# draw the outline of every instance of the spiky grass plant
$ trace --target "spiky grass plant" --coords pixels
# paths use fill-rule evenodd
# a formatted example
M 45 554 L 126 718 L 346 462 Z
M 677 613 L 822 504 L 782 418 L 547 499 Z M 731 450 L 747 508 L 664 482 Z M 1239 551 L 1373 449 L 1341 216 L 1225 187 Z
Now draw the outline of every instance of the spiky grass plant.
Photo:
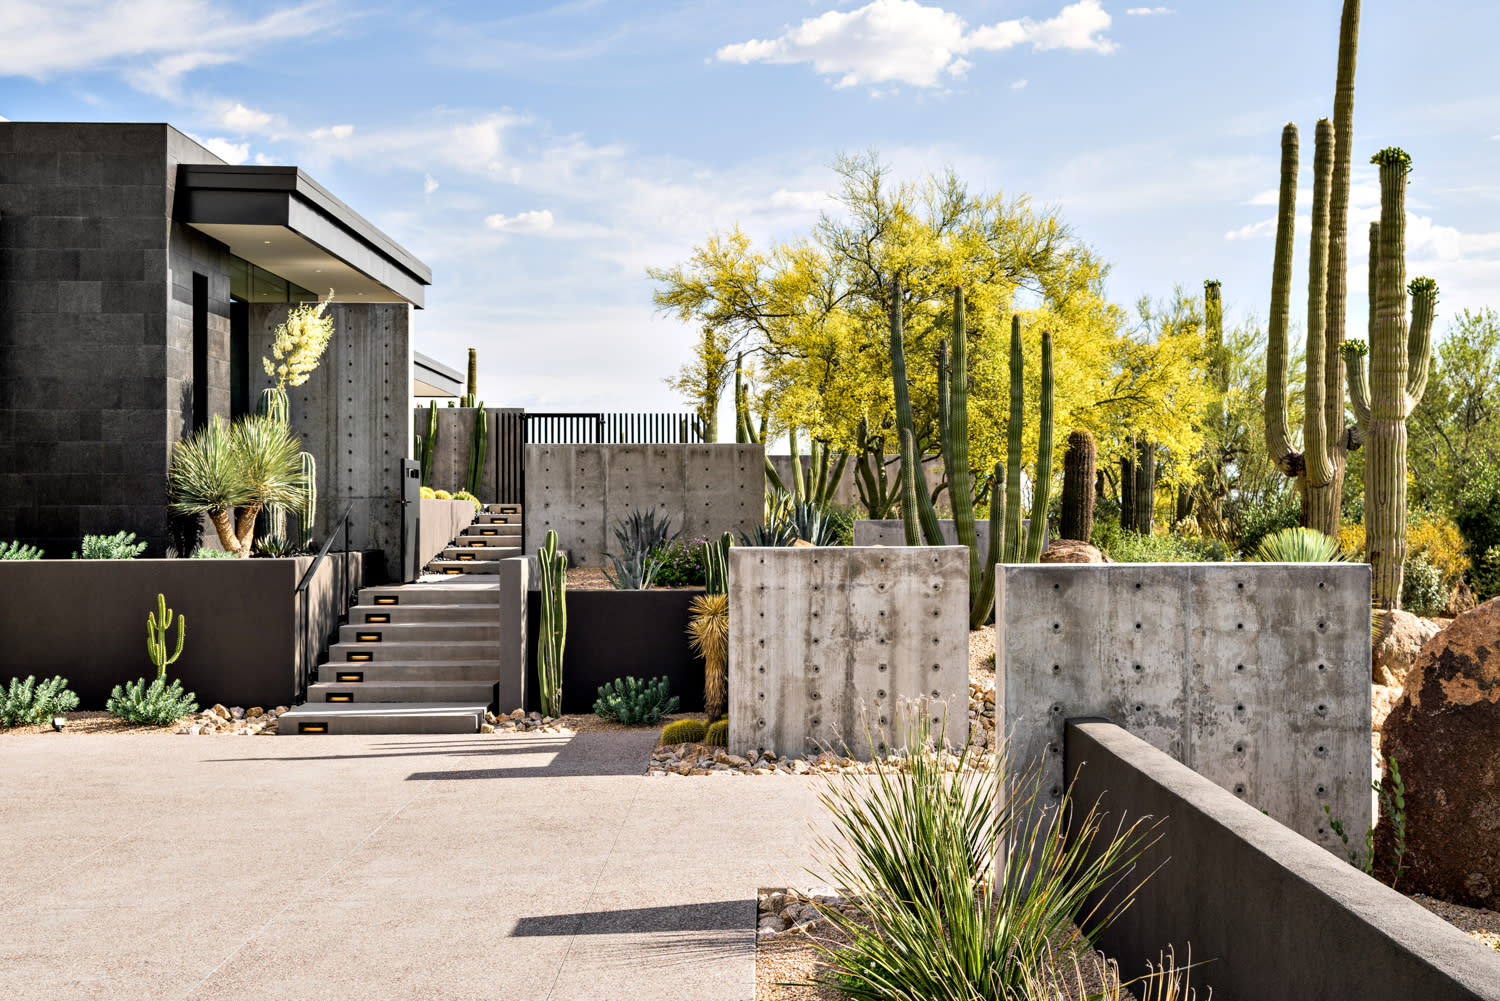
M 1129 997 L 1141 1001 L 1195 1001 L 1197 994 L 1191 983 L 1191 955 L 1187 964 L 1178 966 L 1173 948 L 1168 947 L 1155 963 L 1147 962 L 1148 974 L 1130 981 L 1122 981 L 1117 963 L 1098 954 L 1093 957 L 1077 954 L 1066 958 L 1050 957 L 1048 968 L 1027 973 L 1017 998 L 1026 1001 L 1074 1001 L 1079 998 L 1087 998 L 1091 1001 L 1125 1001 Z M 1092 979 L 1084 971 L 1091 962 L 1097 967 L 1099 988 L 1091 994 L 1088 985 Z
M 1295 527 L 1278 531 L 1263 540 L 1253 556 L 1253 561 L 1262 562 L 1297 563 L 1339 562 L 1344 560 L 1338 540 L 1315 529 L 1303 527 Z
M 253 551 L 255 520 L 266 505 L 294 506 L 300 500 L 305 484 L 300 441 L 285 423 L 267 416 L 249 415 L 230 425 L 217 415 L 206 426 L 174 446 L 169 473 L 169 499 L 172 512 L 179 515 L 208 514 L 224 550 L 246 558 Z
M 718 717 L 727 707 L 727 663 L 729 628 L 729 601 L 727 593 L 706 593 L 694 597 L 690 604 L 690 619 L 687 631 L 692 651 L 704 659 L 705 683 L 705 710 L 711 720 Z
M 968 768 L 969 748 L 959 753 L 957 765 L 932 743 L 933 728 L 925 714 L 899 726 L 896 737 L 906 753 L 875 764 L 874 776 L 834 776 L 819 799 L 833 820 L 833 834 L 818 838 L 818 855 L 826 871 L 814 875 L 850 893 L 862 912 L 857 918 L 832 907 L 820 910 L 850 944 L 825 949 L 826 981 L 855 1001 L 1011 1001 L 1048 964 L 1088 951 L 1092 939 L 1129 902 L 1136 887 L 1126 883 L 1139 856 L 1151 841 L 1153 829 L 1139 820 L 1105 835 L 1098 805 L 1083 810 L 1064 796 L 1056 812 L 1043 809 L 1039 771 L 1012 777 L 1002 759 L 995 768 Z
M 67 679 L 56 676 L 38 683 L 33 675 L 24 679 L 12 678 L 7 688 L 0 688 L 0 726 L 11 727 L 45 722 L 53 716 L 76 709 L 79 704 L 79 697 L 69 689 Z

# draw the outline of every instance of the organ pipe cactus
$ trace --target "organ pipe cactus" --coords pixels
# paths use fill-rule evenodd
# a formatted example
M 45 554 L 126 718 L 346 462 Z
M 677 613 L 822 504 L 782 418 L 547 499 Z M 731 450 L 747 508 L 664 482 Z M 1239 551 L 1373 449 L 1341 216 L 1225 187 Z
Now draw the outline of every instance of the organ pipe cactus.
M 477 393 L 477 353 L 475 348 L 468 348 L 468 361 L 466 391 L 461 405 L 470 409 L 476 405 Z
M 537 646 L 537 674 L 542 711 L 547 715 L 559 716 L 563 713 L 561 703 L 563 660 L 567 626 L 566 603 L 566 555 L 557 550 L 557 532 L 549 531 L 538 554 L 541 578 L 541 610 L 540 633 Z
M 1432 278 L 1405 279 L 1405 193 L 1411 160 L 1403 150 L 1390 146 L 1371 158 L 1380 168 L 1381 216 L 1370 228 L 1370 344 L 1352 340 L 1341 346 L 1348 375 L 1352 407 L 1369 451 L 1364 465 L 1366 553 L 1373 570 L 1373 604 L 1382 609 L 1399 609 L 1406 544 L 1407 420 L 1424 394 L 1430 370 L 1431 332 L 1439 288 Z M 1408 293 L 1411 299 L 1410 323 L 1406 314 Z
M 897 429 L 902 442 L 903 466 L 903 521 L 907 522 L 906 535 L 909 544 L 915 544 L 911 525 L 914 519 L 920 526 L 921 536 L 927 545 L 940 546 L 944 544 L 939 521 L 928 490 L 922 462 L 923 457 L 917 447 L 906 370 L 901 287 L 899 281 L 892 281 L 890 288 L 890 346 Z M 909 471 L 912 484 L 909 498 L 905 480 Z M 911 439 L 909 455 L 906 440 L 908 433 Z
M 298 521 L 298 548 L 304 551 L 311 549 L 313 539 L 313 530 L 316 519 L 317 505 L 316 461 L 312 454 L 304 451 L 300 455 L 303 483 L 296 509 Z
M 147 649 L 152 663 L 156 666 L 158 678 L 165 678 L 166 667 L 177 661 L 182 652 L 185 639 L 185 615 L 176 615 L 175 620 L 178 629 L 174 651 L 168 656 L 168 635 L 174 620 L 174 611 L 166 606 L 164 594 L 159 593 L 157 610 L 148 614 Z
M 1075 429 L 1069 434 L 1067 451 L 1064 456 L 1064 474 L 1061 503 L 1060 537 L 1088 542 L 1092 532 L 1094 513 L 1097 446 L 1094 437 L 1086 430 Z
M 468 492 L 476 497 L 480 496 L 487 458 L 486 454 L 488 431 L 487 413 L 481 401 L 475 407 L 474 421 L 471 437 L 465 488 Z
M 1281 179 L 1267 352 L 1266 437 L 1270 457 L 1284 474 L 1298 479 L 1303 502 L 1302 523 L 1333 537 L 1338 534 L 1342 485 L 1348 450 L 1359 443 L 1345 426 L 1343 369 L 1338 357 L 1345 329 L 1347 249 L 1346 242 L 1354 86 L 1360 0 L 1345 0 L 1340 31 L 1334 121 L 1320 120 L 1315 133 L 1314 186 L 1311 228 L 1302 452 L 1292 446 L 1287 413 L 1287 339 L 1296 200 L 1298 141 L 1296 126 L 1290 124 L 1283 130 Z

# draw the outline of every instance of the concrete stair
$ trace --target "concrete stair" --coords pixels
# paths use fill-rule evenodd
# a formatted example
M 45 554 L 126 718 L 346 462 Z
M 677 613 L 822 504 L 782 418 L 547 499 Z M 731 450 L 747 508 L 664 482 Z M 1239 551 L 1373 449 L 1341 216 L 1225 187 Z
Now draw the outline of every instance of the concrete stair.
M 308 692 L 307 701 L 279 718 L 279 734 L 452 734 L 477 732 L 495 701 L 498 678 L 500 632 L 498 583 L 467 574 L 411 584 L 364 588 Z
M 522 555 L 523 510 L 521 505 L 490 504 L 477 513 L 474 523 L 464 528 L 457 538 L 424 568 L 426 574 L 447 576 L 472 575 L 499 575 L 499 560 Z

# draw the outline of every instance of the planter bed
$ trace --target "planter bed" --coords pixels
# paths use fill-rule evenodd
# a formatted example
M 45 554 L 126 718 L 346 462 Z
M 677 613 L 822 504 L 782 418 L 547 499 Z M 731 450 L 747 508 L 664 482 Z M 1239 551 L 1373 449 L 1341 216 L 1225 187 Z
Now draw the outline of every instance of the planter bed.
M 651 678 L 667 676 L 671 693 L 679 698 L 679 713 L 702 712 L 704 705 L 703 662 L 690 652 L 687 636 L 690 601 L 704 591 L 694 588 L 619 591 L 611 590 L 570 590 L 567 595 L 568 626 L 563 665 L 563 711 L 567 714 L 590 714 L 599 687 L 621 677 Z M 540 630 L 540 593 L 532 590 L 528 595 L 527 710 L 540 709 L 535 682 L 536 640 Z
M 363 584 L 363 568 L 382 565 L 356 554 L 329 554 L 302 598 L 294 590 L 313 558 L 74 560 L 2 561 L 0 567 L 0 633 L 7 637 L 2 684 L 13 675 L 65 676 L 86 710 L 102 709 L 114 685 L 155 674 L 145 648 L 146 620 L 161 592 L 172 610 L 186 617 L 186 638 L 181 657 L 166 670 L 195 695 L 200 706 L 271 706 L 291 704 L 338 624 L 340 597 L 347 598 Z M 342 567 L 346 580 L 341 588 L 338 568 Z M 176 624 L 170 640 L 175 649 Z

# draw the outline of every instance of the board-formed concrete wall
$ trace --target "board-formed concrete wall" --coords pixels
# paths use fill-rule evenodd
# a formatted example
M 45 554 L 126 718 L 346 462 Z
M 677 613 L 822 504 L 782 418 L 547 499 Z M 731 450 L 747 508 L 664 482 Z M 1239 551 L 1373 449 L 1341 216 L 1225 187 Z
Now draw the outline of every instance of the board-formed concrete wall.
M 997 729 L 1010 737 L 1013 763 L 1019 768 L 1044 759 L 1043 797 L 1055 802 L 1063 785 L 1063 722 L 1070 717 L 1106 717 L 1284 824 L 1327 848 L 1343 852 L 1322 808 L 1327 803 L 1358 839 L 1371 822 L 1369 567 L 1356 564 L 1146 564 L 1001 566 L 997 582 L 997 693 Z
M 571 566 L 592 567 L 606 565 L 605 552 L 615 550 L 614 525 L 635 511 L 654 509 L 670 518 L 673 530 L 682 530 L 683 538 L 716 537 L 724 532 L 750 532 L 762 522 L 764 498 L 764 446 L 728 444 L 550 445 L 527 445 L 524 530 L 526 552 L 538 550 L 548 530 L 558 531 L 559 546 L 569 551 Z
M 945 737 L 956 746 L 966 739 L 968 679 L 968 551 L 962 547 L 860 548 L 844 547 L 736 548 L 730 552 L 729 746 L 737 754 L 768 748 L 782 755 L 799 755 L 825 747 L 870 757 L 866 732 L 879 744 L 890 741 L 897 723 L 911 723 L 912 706 L 920 701 L 933 718 L 936 733 L 946 719 Z

